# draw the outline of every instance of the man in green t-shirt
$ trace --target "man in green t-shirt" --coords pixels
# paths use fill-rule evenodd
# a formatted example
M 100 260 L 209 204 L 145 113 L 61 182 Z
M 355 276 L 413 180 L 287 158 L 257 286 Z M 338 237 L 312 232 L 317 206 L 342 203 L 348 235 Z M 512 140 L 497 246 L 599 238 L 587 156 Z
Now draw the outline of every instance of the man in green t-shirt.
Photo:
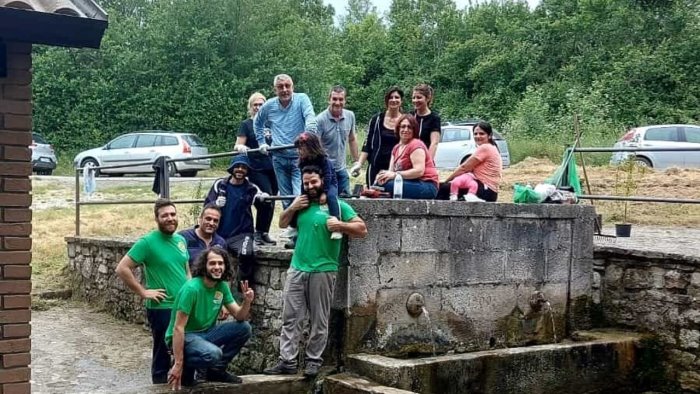
M 218 246 L 213 246 L 203 251 L 196 259 L 193 270 L 194 277 L 182 287 L 176 298 L 166 335 L 166 342 L 171 345 L 174 357 L 174 363 L 168 374 L 168 381 L 174 390 L 179 390 L 182 385 L 191 385 L 194 381 L 194 369 L 206 369 L 206 380 L 219 382 L 238 383 L 242 381 L 238 376 L 228 373 L 226 369 L 231 360 L 236 356 L 251 336 L 251 327 L 247 321 L 254 294 L 247 281 L 242 281 L 240 286 L 244 299 L 240 306 L 235 302 L 230 290 L 228 282 L 233 276 L 231 258 L 225 250 Z M 215 324 L 222 304 L 237 321 Z
M 365 223 L 346 202 L 340 201 L 340 220 L 329 215 L 327 204 L 320 204 L 319 199 L 323 191 L 323 170 L 316 166 L 307 166 L 302 169 L 304 193 L 296 198 L 280 217 L 280 228 L 286 227 L 297 212 L 298 238 L 286 280 L 284 292 L 283 324 L 280 336 L 280 356 L 278 364 L 263 371 L 267 374 L 297 374 L 297 365 L 298 345 L 301 335 L 301 322 L 308 314 L 310 326 L 310 333 L 305 352 L 306 367 L 303 374 L 308 377 L 315 377 L 323 361 L 321 356 L 325 348 L 328 336 L 328 324 L 342 240 L 330 238 L 331 232 L 340 232 L 353 237 L 364 237 L 367 232 Z
M 186 240 L 176 232 L 178 222 L 176 209 L 173 203 L 165 199 L 158 199 L 154 208 L 155 218 L 158 228 L 139 239 L 121 260 L 116 269 L 116 273 L 130 289 L 144 299 L 147 315 L 153 338 L 153 346 L 151 370 L 152 382 L 156 384 L 166 383 L 168 370 L 170 366 L 170 356 L 164 339 L 175 297 L 184 283 L 190 278 L 188 262 L 189 257 Z M 145 288 L 136 278 L 132 270 L 141 265 L 145 276 Z

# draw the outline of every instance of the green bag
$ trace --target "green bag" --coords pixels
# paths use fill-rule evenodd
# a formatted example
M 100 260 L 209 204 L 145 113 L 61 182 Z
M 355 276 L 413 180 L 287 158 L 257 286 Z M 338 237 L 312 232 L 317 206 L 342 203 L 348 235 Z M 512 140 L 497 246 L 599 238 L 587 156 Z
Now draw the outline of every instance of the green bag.
M 562 163 L 557 169 L 554 174 L 545 181 L 545 183 L 551 184 L 558 188 L 567 187 L 571 187 L 576 195 L 578 196 L 582 194 L 582 190 L 576 167 L 577 165 L 575 156 L 573 150 L 569 149 L 566 149 Z
M 532 188 L 532 187 L 519 184 L 514 184 L 514 203 L 539 203 L 539 197 Z

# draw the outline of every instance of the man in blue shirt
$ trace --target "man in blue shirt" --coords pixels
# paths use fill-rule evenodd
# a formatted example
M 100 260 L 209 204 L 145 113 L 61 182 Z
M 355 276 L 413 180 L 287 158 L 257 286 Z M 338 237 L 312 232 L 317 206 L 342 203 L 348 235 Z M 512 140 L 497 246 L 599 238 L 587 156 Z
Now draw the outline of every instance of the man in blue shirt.
M 236 155 L 227 171 L 232 175 L 216 180 L 205 199 L 205 205 L 213 203 L 221 209 L 221 219 L 216 233 L 225 240 L 227 248 L 231 255 L 238 258 L 239 266 L 239 280 L 248 280 L 252 282 L 256 263 L 254 252 L 254 233 L 253 216 L 251 207 L 256 200 L 269 196 L 261 192 L 255 185 L 248 181 L 246 177 L 250 168 L 249 160 L 246 155 Z
M 316 120 L 313 107 L 308 96 L 303 93 L 294 93 L 294 86 L 291 76 L 284 74 L 276 75 L 273 83 L 276 96 L 265 102 L 257 114 L 254 121 L 254 131 L 262 153 L 266 153 L 269 146 L 265 140 L 265 129 L 269 128 L 271 132 L 271 147 L 287 145 L 293 145 L 297 137 L 304 131 L 316 132 Z M 301 174 L 298 165 L 298 154 L 295 148 L 272 152 L 272 162 L 281 195 L 299 195 L 301 191 Z M 285 208 L 289 205 L 291 201 L 282 201 Z
M 202 251 L 209 247 L 215 246 L 219 246 L 225 249 L 227 244 L 224 239 L 216 233 L 221 219 L 221 211 L 219 207 L 214 204 L 210 203 L 203 208 L 197 220 L 197 225 L 192 228 L 186 229 L 180 232 L 187 242 L 187 247 L 189 254 L 189 265 L 191 271 L 193 263 Z

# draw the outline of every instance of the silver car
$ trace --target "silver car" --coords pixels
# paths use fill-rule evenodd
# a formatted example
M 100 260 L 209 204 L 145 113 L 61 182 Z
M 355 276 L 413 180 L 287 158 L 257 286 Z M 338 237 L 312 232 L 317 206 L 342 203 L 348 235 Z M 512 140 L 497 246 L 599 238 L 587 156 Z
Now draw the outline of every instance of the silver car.
M 195 134 L 158 131 L 143 131 L 123 135 L 118 137 L 101 147 L 81 152 L 74 159 L 75 167 L 96 166 L 109 166 L 125 164 L 147 163 L 141 166 L 111 169 L 100 169 L 99 173 L 118 176 L 128 173 L 154 173 L 151 163 L 161 157 L 172 159 L 184 158 L 207 155 L 209 150 Z M 188 161 L 171 162 L 169 170 L 171 177 L 177 173 L 185 177 L 195 177 L 198 171 L 210 169 L 211 163 L 210 158 Z
M 435 157 L 435 164 L 437 168 L 448 169 L 454 169 L 469 158 L 477 148 L 473 136 L 473 130 L 477 122 L 467 121 L 465 122 L 446 123 L 441 128 L 441 140 L 438 146 Z M 510 165 L 510 157 L 507 143 L 500 134 L 494 131 L 493 136 L 501 155 L 503 165 L 504 169 Z
M 627 147 L 642 148 L 646 147 L 663 148 L 684 148 L 689 147 L 700 148 L 700 126 L 683 124 L 670 124 L 668 125 L 653 125 L 642 127 L 632 128 L 613 145 L 618 148 Z M 628 158 L 633 157 L 635 161 L 641 165 L 661 169 L 673 166 L 684 167 L 700 167 L 700 151 L 672 151 L 668 152 L 658 151 L 650 152 L 639 151 L 635 152 L 614 152 L 610 164 L 617 165 Z
M 32 170 L 39 175 L 51 175 L 57 164 L 57 159 L 53 148 L 44 138 L 41 134 L 32 132 L 32 143 L 30 146 L 32 153 Z

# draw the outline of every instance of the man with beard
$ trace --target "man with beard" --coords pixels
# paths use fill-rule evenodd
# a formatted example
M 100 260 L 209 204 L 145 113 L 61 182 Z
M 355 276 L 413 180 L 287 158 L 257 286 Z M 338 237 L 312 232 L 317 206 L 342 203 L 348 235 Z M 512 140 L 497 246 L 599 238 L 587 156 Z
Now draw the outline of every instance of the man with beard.
M 280 356 L 278 364 L 264 371 L 265 374 L 297 374 L 297 365 L 298 345 L 301 335 L 302 322 L 308 314 L 310 332 L 305 351 L 306 368 L 303 375 L 315 378 L 323 361 L 321 356 L 325 348 L 328 336 L 328 324 L 342 240 L 330 238 L 330 233 L 335 231 L 359 238 L 366 236 L 367 230 L 364 222 L 346 202 L 340 200 L 341 220 L 329 215 L 327 205 L 320 204 L 319 198 L 323 191 L 323 172 L 318 166 L 307 166 L 302 169 L 303 185 L 305 194 L 297 197 L 281 215 L 279 224 L 282 228 L 287 226 L 294 215 L 298 213 L 297 219 L 299 235 L 298 240 L 287 275 L 284 290 L 283 324 L 280 336 Z
M 333 166 L 338 184 L 338 194 L 350 194 L 350 187 L 349 176 L 346 167 L 346 145 L 350 146 L 350 154 L 356 163 L 359 159 L 358 145 L 355 131 L 356 127 L 355 122 L 355 116 L 353 112 L 345 109 L 346 99 L 346 90 L 343 86 L 337 85 L 332 88 L 329 94 L 329 104 L 328 108 L 319 114 L 316 119 L 317 125 L 317 131 L 323 147 L 326 151 Z
M 221 219 L 216 233 L 225 240 L 227 249 L 231 255 L 237 257 L 239 268 L 239 280 L 252 280 L 257 262 L 254 253 L 254 227 L 253 216 L 251 207 L 256 199 L 262 199 L 268 195 L 262 192 L 253 184 L 246 179 L 250 166 L 249 161 L 246 155 L 236 155 L 233 159 L 228 169 L 230 176 L 216 180 L 205 199 L 205 206 L 213 203 L 221 209 Z
M 155 202 L 154 213 L 158 228 L 139 239 L 121 260 L 116 269 L 116 273 L 130 289 L 144 299 L 147 315 L 153 338 L 153 346 L 151 372 L 153 384 L 166 383 L 170 360 L 167 346 L 164 340 L 175 298 L 182 286 L 190 276 L 188 261 L 189 257 L 185 239 L 180 235 L 175 233 L 178 223 L 176 208 L 173 203 L 165 199 L 160 199 Z M 145 288 L 136 277 L 132 270 L 141 265 L 145 275 Z
M 225 249 L 226 245 L 225 240 L 220 236 L 216 232 L 219 226 L 221 215 L 221 211 L 219 207 L 214 204 L 207 204 L 201 212 L 197 220 L 197 225 L 178 233 L 183 236 L 187 242 L 187 247 L 189 255 L 189 265 L 191 270 L 194 262 L 201 252 L 205 249 L 212 246 L 219 246 Z
M 166 335 L 166 342 L 172 346 L 174 363 L 168 374 L 168 381 L 174 390 L 179 390 L 182 385 L 192 385 L 194 381 L 194 369 L 206 369 L 206 380 L 215 382 L 238 383 L 242 381 L 239 377 L 226 371 L 227 366 L 249 339 L 251 335 L 251 327 L 246 320 L 255 294 L 246 281 L 242 281 L 240 285 L 244 300 L 240 306 L 234 301 L 228 282 L 232 277 L 230 255 L 223 249 L 216 246 L 205 249 L 195 261 L 193 273 L 194 277 L 183 285 L 175 301 Z M 237 320 L 215 325 L 218 313 L 222 306 Z

